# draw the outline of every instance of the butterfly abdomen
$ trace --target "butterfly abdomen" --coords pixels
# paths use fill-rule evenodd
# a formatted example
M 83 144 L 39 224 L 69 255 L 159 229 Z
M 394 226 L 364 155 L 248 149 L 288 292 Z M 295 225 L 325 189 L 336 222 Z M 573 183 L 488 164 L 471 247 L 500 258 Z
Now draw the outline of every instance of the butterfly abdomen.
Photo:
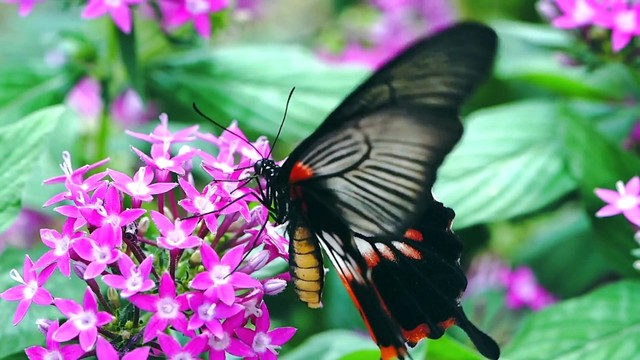
M 324 278 L 324 270 L 323 263 L 318 241 L 309 228 L 302 226 L 297 226 L 290 233 L 290 272 L 292 277 L 295 290 L 300 300 L 304 302 L 311 308 L 318 308 L 322 307 L 321 298 L 321 294 Z

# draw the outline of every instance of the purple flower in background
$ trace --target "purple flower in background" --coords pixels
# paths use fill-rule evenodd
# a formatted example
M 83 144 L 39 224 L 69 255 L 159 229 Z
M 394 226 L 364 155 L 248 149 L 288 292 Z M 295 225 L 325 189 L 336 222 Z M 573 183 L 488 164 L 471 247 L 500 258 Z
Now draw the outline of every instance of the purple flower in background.
M 506 303 L 508 308 L 515 309 L 519 309 L 524 307 L 528 307 L 535 311 L 540 310 L 556 302 L 556 300 L 551 294 L 538 284 L 535 275 L 531 269 L 527 267 L 519 267 L 514 270 L 506 273 L 503 280 L 507 289 Z
M 127 34 L 131 32 L 132 24 L 131 10 L 129 6 L 141 3 L 144 0 L 89 0 L 82 13 L 82 19 L 90 19 L 102 16 L 109 13 L 116 26 L 123 32 Z
M 160 8 L 162 12 L 164 25 L 169 28 L 173 28 L 181 26 L 187 22 L 191 21 L 197 33 L 203 38 L 208 39 L 211 33 L 211 23 L 210 14 L 216 12 L 220 11 L 227 7 L 227 0 L 160 0 Z
M 96 79 L 89 77 L 84 77 L 75 85 L 67 95 L 65 102 L 70 107 L 89 124 L 89 128 L 92 128 L 96 124 L 104 106 L 101 95 L 101 85 Z
M 50 217 L 38 211 L 32 210 L 27 208 L 23 208 L 11 226 L 7 230 L 0 234 L 0 254 L 4 249 L 8 245 L 21 248 L 31 248 L 38 238 L 38 229 L 48 226 L 53 221 Z
M 607 204 L 595 214 L 598 217 L 605 217 L 617 215 L 622 213 L 633 225 L 640 226 L 640 178 L 636 176 L 631 179 L 626 185 L 621 181 L 616 182 L 617 191 L 599 188 L 595 189 L 595 194 Z
M 78 360 L 86 352 L 77 344 L 62 346 L 61 343 L 53 339 L 53 334 L 60 328 L 57 320 L 50 324 L 46 332 L 46 347 L 36 346 L 29 347 L 25 349 L 25 353 L 30 360 L 52 360 L 56 359 L 65 360 Z
M 148 120 L 156 115 L 155 111 L 155 107 L 150 104 L 146 106 L 139 94 L 134 90 L 129 88 L 123 91 L 110 105 L 110 113 L 112 118 L 123 126 L 130 127 L 134 127 L 146 123 Z
M 45 0 L 3 0 L 3 2 L 11 4 L 18 4 L 19 7 L 18 10 L 19 15 L 23 17 L 27 16 L 32 10 L 35 5 Z
M 598 18 L 598 25 L 612 30 L 612 48 L 614 52 L 618 52 L 628 45 L 631 40 L 634 36 L 640 35 L 640 3 L 631 4 L 624 0 L 610 0 L 610 11 L 602 12 Z
M 34 302 L 39 305 L 47 305 L 52 303 L 53 299 L 51 295 L 43 286 L 49 277 L 53 272 L 55 266 L 49 266 L 45 268 L 38 274 L 37 274 L 32 261 L 28 255 L 25 255 L 23 266 L 23 273 L 22 277 L 14 268 L 10 272 L 10 278 L 21 284 L 7 290 L 0 294 L 0 298 L 7 301 L 19 301 L 13 320 L 13 326 L 17 325 L 24 317 L 32 302 Z
M 55 341 L 62 342 L 68 341 L 78 336 L 80 345 L 84 351 L 88 351 L 92 350 L 97 339 L 98 328 L 111 322 L 114 318 L 111 314 L 103 311 L 98 311 L 97 302 L 90 288 L 87 288 L 84 295 L 83 306 L 72 300 L 57 298 L 54 301 L 56 306 L 68 319 L 59 329 L 55 331 L 52 337 Z

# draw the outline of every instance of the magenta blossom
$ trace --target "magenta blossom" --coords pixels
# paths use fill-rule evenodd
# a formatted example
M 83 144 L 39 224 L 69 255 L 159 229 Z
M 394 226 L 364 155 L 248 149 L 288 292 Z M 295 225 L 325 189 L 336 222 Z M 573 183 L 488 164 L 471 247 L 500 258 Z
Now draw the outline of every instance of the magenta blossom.
M 32 261 L 28 255 L 25 255 L 23 266 L 23 273 L 22 277 L 14 268 L 10 272 L 11 278 L 21 284 L 4 291 L 0 296 L 1 298 L 7 301 L 19 301 L 13 320 L 14 327 L 21 321 L 28 310 L 32 302 L 34 302 L 39 305 L 47 305 L 52 303 L 53 299 L 51 295 L 43 286 L 55 268 L 52 264 L 37 274 Z
M 608 203 L 595 214 L 598 217 L 605 217 L 622 214 L 634 225 L 640 226 L 640 178 L 636 176 L 631 179 L 625 186 L 621 180 L 616 183 L 617 191 L 598 188 L 594 191 L 599 198 Z
M 144 330 L 144 342 L 147 342 L 155 338 L 157 333 L 166 329 L 169 325 L 173 326 L 176 330 L 187 333 L 187 319 L 183 311 L 187 310 L 188 306 L 185 294 L 177 296 L 175 284 L 168 273 L 164 273 L 161 277 L 158 294 L 156 295 L 146 295 L 138 294 L 131 297 L 130 300 L 134 305 L 143 310 L 153 313 L 147 325 Z
M 602 12 L 598 18 L 598 24 L 606 28 L 611 29 L 612 33 L 612 48 L 614 52 L 618 52 L 628 45 L 634 36 L 640 35 L 640 3 L 631 4 L 624 0 L 612 0 L 610 6 L 610 11 Z
M 239 357 L 244 358 L 254 355 L 254 353 L 250 346 L 241 341 L 236 335 L 235 330 L 242 328 L 245 321 L 244 314 L 241 313 L 226 320 L 222 325 L 223 332 L 219 337 L 208 332 L 209 360 L 226 360 L 226 353 Z
M 242 260 L 244 250 L 241 245 L 230 250 L 220 259 L 216 252 L 207 244 L 203 243 L 201 247 L 202 263 L 207 271 L 197 274 L 192 281 L 190 286 L 194 289 L 205 290 L 205 295 L 218 297 L 223 304 L 231 305 L 235 300 L 235 288 L 252 288 L 259 287 L 260 283 L 246 274 L 238 271 L 235 271 Z
M 114 275 L 110 274 L 102 277 L 104 283 L 113 288 L 121 290 L 121 295 L 123 298 L 127 298 L 140 292 L 150 291 L 155 285 L 155 284 L 149 277 L 153 263 L 153 256 L 147 257 L 139 266 L 135 266 L 132 260 L 127 256 L 120 256 L 118 259 L 118 264 L 121 275 Z
M 142 166 L 134 176 L 133 179 L 123 173 L 113 170 L 108 170 L 108 174 L 114 181 L 114 186 L 119 190 L 131 196 L 133 200 L 137 200 L 137 206 L 142 202 L 148 202 L 154 200 L 152 195 L 163 194 L 174 188 L 178 184 L 174 183 L 157 183 L 151 184 L 154 178 L 154 174 L 152 170 Z
M 46 332 L 46 347 L 36 346 L 29 347 L 24 351 L 30 360 L 50 360 L 54 359 L 75 360 L 80 359 L 85 352 L 80 345 L 76 344 L 62 346 L 61 343 L 53 339 L 53 335 L 59 328 L 58 321 L 53 321 L 49 326 Z
M 535 311 L 540 310 L 556 302 L 555 297 L 537 283 L 535 275 L 531 269 L 527 267 L 519 267 L 505 275 L 504 281 L 507 288 L 507 292 L 506 303 L 509 308 L 514 309 L 518 309 L 524 307 L 528 307 Z
M 163 333 L 158 333 L 158 341 L 162 350 L 166 356 L 168 360 L 197 360 L 201 354 L 205 349 L 207 345 L 207 341 L 206 337 L 202 335 L 194 337 L 182 347 L 179 342 L 172 337 Z
M 182 249 L 193 248 L 200 245 L 202 241 L 199 237 L 192 235 L 199 221 L 197 218 L 183 219 L 176 219 L 172 222 L 167 217 L 160 213 L 155 211 L 151 211 L 151 217 L 156 224 L 162 236 L 158 237 L 158 245 L 163 248 L 171 250 L 176 249 Z
M 61 233 L 53 229 L 40 229 L 40 236 L 43 243 L 51 249 L 40 257 L 36 263 L 36 268 L 40 268 L 53 263 L 60 271 L 64 275 L 68 277 L 70 276 L 70 255 L 69 253 L 75 243 L 86 236 L 83 232 L 74 231 L 74 225 L 75 221 L 72 219 L 68 219 L 64 225 Z
M 68 106 L 77 112 L 77 114 L 85 120 L 89 128 L 92 128 L 96 124 L 104 106 L 101 95 L 101 85 L 96 79 L 89 77 L 84 77 L 75 85 L 67 95 L 66 102 Z
M 227 0 L 160 0 L 160 7 L 162 11 L 165 26 L 169 28 L 173 28 L 181 26 L 189 21 L 193 22 L 194 27 L 197 33 L 203 38 L 208 39 L 211 33 L 211 13 L 218 12 L 227 7 Z
M 97 340 L 96 353 L 97 359 L 102 360 L 144 360 L 148 359 L 150 348 L 145 346 L 126 353 L 121 359 L 116 350 L 109 341 L 99 336 Z
M 89 287 L 84 293 L 84 300 L 82 306 L 72 300 L 57 298 L 54 301 L 56 306 L 68 319 L 59 329 L 55 331 L 52 337 L 55 341 L 62 342 L 68 341 L 78 336 L 80 345 L 84 351 L 90 351 L 94 346 L 97 339 L 98 328 L 111 322 L 114 318 L 111 314 L 103 311 L 98 311 L 97 302 Z
M 134 127 L 146 123 L 150 119 L 157 115 L 154 104 L 145 104 L 139 94 L 134 90 L 129 88 L 123 91 L 110 105 L 110 115 L 114 120 L 123 126 L 127 126 Z
M 120 230 L 107 225 L 97 229 L 91 234 L 91 238 L 82 238 L 75 242 L 73 248 L 78 255 L 89 262 L 84 273 L 84 280 L 93 279 L 105 271 L 107 266 L 115 262 L 121 254 L 116 248 L 116 237 L 113 232 Z
M 143 0 L 90 0 L 82 12 L 82 18 L 87 19 L 97 18 L 109 13 L 116 26 L 123 32 L 127 34 L 131 32 L 132 25 L 131 12 L 130 6 L 141 3 Z
M 206 328 L 215 336 L 222 337 L 224 331 L 220 322 L 220 319 L 226 319 L 238 313 L 243 310 L 243 306 L 236 304 L 228 305 L 221 303 L 214 297 L 208 297 L 199 293 L 193 293 L 188 298 L 188 302 L 193 314 L 188 325 L 189 330 L 194 330 L 206 325 Z
M 12 4 L 18 4 L 18 11 L 19 15 L 23 17 L 28 15 L 33 9 L 36 4 L 40 3 L 45 0 L 3 0 L 4 2 Z
M 237 330 L 238 337 L 246 343 L 250 345 L 255 355 L 244 359 L 276 360 L 278 351 L 282 345 L 291 339 L 296 332 L 295 328 L 289 327 L 277 328 L 269 331 L 270 325 L 270 320 L 268 310 L 264 302 L 261 308 L 262 312 L 261 316 L 257 317 L 255 321 L 255 329 L 251 330 L 246 328 L 242 328 Z
M 562 13 L 561 15 L 553 20 L 553 25 L 560 28 L 574 28 L 593 24 L 595 20 L 605 9 L 602 3 L 601 3 L 596 0 L 555 0 Z

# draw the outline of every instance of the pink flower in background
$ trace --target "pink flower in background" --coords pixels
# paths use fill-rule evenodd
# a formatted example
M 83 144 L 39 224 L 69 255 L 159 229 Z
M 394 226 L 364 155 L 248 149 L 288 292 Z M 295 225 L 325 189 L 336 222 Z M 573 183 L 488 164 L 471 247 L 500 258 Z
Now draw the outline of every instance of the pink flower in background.
M 528 307 L 535 311 L 540 310 L 556 302 L 555 298 L 537 282 L 535 275 L 531 269 L 527 267 L 519 267 L 514 270 L 506 273 L 505 272 L 503 280 L 507 290 L 506 303 L 508 308 L 515 309 L 519 309 L 524 307 Z
M 602 3 L 600 3 L 596 0 L 556 0 L 556 3 L 561 11 L 561 15 L 552 21 L 553 25 L 560 28 L 574 28 L 588 25 L 592 25 L 597 16 L 599 16 L 605 9 Z
M 18 216 L 7 230 L 0 234 L 0 253 L 2 253 L 7 245 L 8 245 L 20 248 L 30 248 L 36 243 L 39 236 L 38 229 L 48 226 L 52 222 L 52 218 L 39 211 L 32 210 L 24 207 L 20 212 Z
M 599 188 L 595 189 L 595 193 L 599 198 L 608 203 L 595 214 L 598 217 L 605 217 L 617 215 L 622 213 L 633 225 L 640 226 L 640 178 L 636 176 L 631 179 L 626 185 L 621 181 L 616 182 L 617 191 Z
M 18 11 L 19 15 L 23 17 L 28 15 L 32 10 L 36 4 L 40 3 L 45 0 L 3 0 L 3 2 L 11 4 L 18 4 Z
M 90 124 L 96 124 L 103 109 L 103 101 L 101 95 L 101 85 L 96 79 L 89 77 L 84 77 L 75 85 L 67 95 L 65 101 L 67 105 L 77 112 L 77 114 L 86 120 Z
M 111 117 L 117 122 L 126 127 L 134 127 L 145 123 L 150 119 L 157 116 L 155 108 L 152 104 L 145 104 L 139 94 L 134 89 L 126 89 L 110 104 L 110 111 Z
M 132 24 L 132 19 L 130 6 L 141 3 L 144 0 L 89 0 L 82 13 L 82 19 L 88 19 L 97 18 L 109 13 L 117 27 L 122 31 L 127 34 L 131 32 Z
M 612 0 L 610 3 L 610 11 L 601 13 L 598 19 L 598 25 L 612 30 L 612 48 L 614 52 L 618 52 L 628 45 L 631 40 L 634 36 L 640 35 L 640 3 L 631 4 L 624 0 Z
M 190 21 L 192 22 L 197 33 L 203 38 L 208 39 L 211 33 L 211 24 L 210 13 L 219 12 L 228 6 L 227 0 L 160 0 L 160 8 L 162 12 L 164 25 L 169 28 L 173 28 L 181 26 Z

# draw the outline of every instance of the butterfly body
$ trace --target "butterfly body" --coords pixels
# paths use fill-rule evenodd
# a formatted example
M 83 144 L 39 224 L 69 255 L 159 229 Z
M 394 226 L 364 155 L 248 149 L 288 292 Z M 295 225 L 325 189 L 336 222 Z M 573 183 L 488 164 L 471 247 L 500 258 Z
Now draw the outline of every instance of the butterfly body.
M 255 173 L 265 179 L 264 203 L 272 209 L 278 223 L 289 222 L 290 268 L 294 286 L 300 299 L 313 308 L 320 307 L 324 274 L 321 247 L 334 266 L 385 360 L 407 356 L 405 343 L 413 346 L 422 338 L 440 338 L 449 326 L 458 325 L 466 332 L 483 355 L 493 359 L 499 358 L 499 348 L 492 339 L 474 326 L 466 317 L 458 301 L 468 283 L 459 263 L 463 242 L 450 230 L 455 213 L 434 199 L 431 192 L 438 167 L 463 134 L 458 114 L 462 103 L 490 72 L 496 49 L 496 35 L 490 28 L 478 24 L 462 23 L 418 42 L 377 71 L 338 106 L 311 136 L 304 140 L 280 167 L 273 160 L 264 159 L 254 164 Z

